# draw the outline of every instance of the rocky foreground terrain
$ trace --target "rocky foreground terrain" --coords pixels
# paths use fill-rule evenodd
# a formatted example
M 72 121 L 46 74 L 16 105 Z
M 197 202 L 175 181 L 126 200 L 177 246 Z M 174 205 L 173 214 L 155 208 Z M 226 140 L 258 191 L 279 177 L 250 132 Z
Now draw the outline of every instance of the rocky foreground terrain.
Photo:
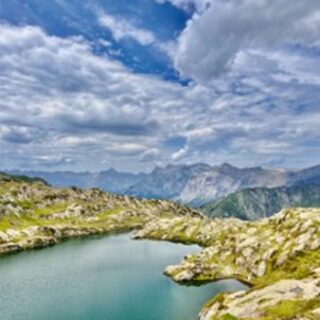
M 152 200 L 139 200 L 131 197 L 110 195 L 97 189 L 84 190 L 76 188 L 52 188 L 41 181 L 22 178 L 14 178 L 0 173 L 0 253 L 4 254 L 53 245 L 72 237 L 106 234 L 135 230 L 134 238 L 139 239 L 145 238 L 201 245 L 203 249 L 199 254 L 186 256 L 179 265 L 166 267 L 165 273 L 178 283 L 191 284 L 201 284 L 221 279 L 234 278 L 247 284 L 251 288 L 246 291 L 221 294 L 215 297 L 205 305 L 199 316 L 199 320 L 217 320 L 252 319 L 269 320 L 273 319 L 294 320 L 315 320 L 320 318 L 320 209 L 286 209 L 270 218 L 254 222 L 246 222 L 235 219 L 213 220 L 191 209 L 168 201 Z
M 178 216 L 202 216 L 194 210 L 168 201 L 156 200 L 140 200 L 125 196 L 118 196 L 103 192 L 98 189 L 91 189 L 87 190 L 76 188 L 53 188 L 40 180 L 23 177 L 16 178 L 0 173 L 0 254 L 9 253 L 30 249 L 39 248 L 56 244 L 65 239 L 74 237 L 124 232 L 141 228 L 148 222 L 163 217 L 170 218 Z
M 142 229 L 136 233 L 136 238 L 149 238 L 188 243 L 197 243 L 205 248 L 198 254 L 186 256 L 180 265 L 167 267 L 165 273 L 178 283 L 200 284 L 227 278 L 234 278 L 249 285 L 250 289 L 246 291 L 218 295 L 204 307 L 198 320 L 266 319 L 290 319 L 295 320 L 320 319 L 320 209 L 307 209 L 297 208 L 284 210 L 273 217 L 255 222 L 246 222 L 235 219 L 213 220 L 202 217 L 177 217 L 173 219 L 164 218 L 157 221 L 151 221 Z

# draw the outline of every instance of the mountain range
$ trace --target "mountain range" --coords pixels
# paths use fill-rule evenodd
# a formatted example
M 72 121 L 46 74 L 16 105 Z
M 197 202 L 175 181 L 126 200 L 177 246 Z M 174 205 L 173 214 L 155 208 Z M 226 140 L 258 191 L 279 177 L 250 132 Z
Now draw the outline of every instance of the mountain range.
M 217 166 L 212 166 L 202 163 L 188 165 L 169 165 L 165 167 L 156 167 L 149 173 L 137 173 L 139 174 L 119 172 L 113 169 L 96 173 L 86 172 L 56 172 L 34 171 L 10 171 L 11 174 L 25 175 L 33 177 L 40 177 L 44 179 L 54 186 L 75 186 L 87 188 L 92 187 L 98 187 L 105 191 L 147 198 L 168 199 L 194 206 L 199 206 L 215 200 L 220 199 L 240 190 L 250 188 L 269 188 L 286 187 L 308 185 L 320 185 L 320 165 L 305 169 L 297 170 L 266 168 L 259 167 L 239 168 L 227 163 Z
M 112 168 L 111 169 L 104 171 L 94 173 L 90 172 L 54 171 L 56 172 L 42 171 L 23 171 L 17 170 L 5 171 L 12 175 L 24 175 L 30 177 L 41 177 L 53 186 L 58 187 L 62 187 L 75 186 L 83 188 L 89 188 L 96 187 L 108 192 L 120 194 L 124 194 L 128 188 L 139 181 L 144 178 L 145 174 L 141 173 L 136 174 L 124 172 L 119 172 Z
M 217 200 L 209 203 L 201 207 L 200 210 L 207 215 L 213 218 L 221 218 L 236 217 L 245 220 L 256 220 L 269 217 L 282 209 L 292 207 L 320 207 L 320 185 L 303 185 L 299 186 L 284 187 L 272 188 L 254 188 L 244 189 Z

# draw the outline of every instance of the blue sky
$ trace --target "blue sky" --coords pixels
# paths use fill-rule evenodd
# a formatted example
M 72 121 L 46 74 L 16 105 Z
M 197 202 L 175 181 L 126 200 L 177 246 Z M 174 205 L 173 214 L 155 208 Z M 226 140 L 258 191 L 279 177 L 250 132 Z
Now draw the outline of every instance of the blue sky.
M 216 164 L 227 161 L 240 166 L 304 167 L 319 163 L 320 81 L 320 4 L 318 0 L 308 0 L 293 3 L 289 0 L 246 0 L 242 1 L 202 0 L 90 0 L 86 1 L 66 0 L 0 0 L 0 149 L 3 169 L 8 168 L 55 170 L 102 170 L 110 167 L 130 171 L 150 170 L 157 165 L 202 162 Z
M 171 61 L 161 50 L 157 49 L 156 43 L 173 41 L 177 35 L 181 33 L 192 14 L 193 10 L 182 10 L 168 3 L 160 4 L 154 1 L 146 0 L 133 0 L 129 1 L 121 0 L 116 1 L 110 0 L 105 1 L 99 0 L 80 1 L 64 0 L 47 1 L 27 0 L 22 3 L 18 0 L 2 0 L 0 16 L 2 20 L 18 26 L 25 25 L 39 26 L 50 35 L 61 37 L 81 36 L 91 43 L 93 53 L 99 55 L 107 54 L 121 62 L 135 72 L 158 74 L 166 80 L 179 80 L 177 73 L 172 66 Z M 122 26 L 127 23 L 129 29 L 144 30 L 157 40 L 150 40 L 145 44 L 133 37 L 128 36 L 120 39 L 115 39 L 112 30 L 104 26 L 98 18 L 105 16 L 110 16 Z

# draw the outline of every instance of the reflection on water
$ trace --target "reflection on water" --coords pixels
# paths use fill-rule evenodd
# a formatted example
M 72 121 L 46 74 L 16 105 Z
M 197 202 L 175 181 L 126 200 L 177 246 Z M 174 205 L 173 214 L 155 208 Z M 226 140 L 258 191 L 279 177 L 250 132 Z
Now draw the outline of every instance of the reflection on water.
M 131 241 L 127 235 L 87 240 L 71 241 L 55 247 L 38 251 L 28 252 L 0 259 L 0 305 L 1 319 L 12 320 L 146 320 L 194 320 L 202 305 L 220 291 L 243 289 L 243 285 L 231 280 L 199 287 L 186 287 L 177 285 L 161 273 L 166 265 L 179 263 L 185 254 L 200 251 L 197 246 L 185 246 L 163 242 L 143 241 Z

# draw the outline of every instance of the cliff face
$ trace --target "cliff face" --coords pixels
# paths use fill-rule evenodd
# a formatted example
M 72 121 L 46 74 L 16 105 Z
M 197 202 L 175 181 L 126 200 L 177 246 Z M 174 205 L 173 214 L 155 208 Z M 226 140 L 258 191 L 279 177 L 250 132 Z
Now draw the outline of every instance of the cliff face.
M 175 281 L 181 283 L 203 283 L 228 278 L 235 278 L 250 285 L 251 289 L 246 291 L 220 295 L 216 297 L 204 307 L 199 317 L 200 320 L 251 319 L 319 319 L 320 297 L 320 209 L 308 209 L 296 208 L 283 211 L 270 218 L 255 222 L 246 222 L 235 219 L 215 220 L 200 217 L 192 218 L 178 217 L 174 219 L 162 219 L 150 222 L 141 230 L 136 233 L 136 238 L 149 238 L 190 243 L 197 243 L 205 247 L 199 254 L 187 256 L 179 265 L 168 267 L 165 272 Z
M 207 204 L 201 207 L 201 211 L 211 217 L 220 218 L 236 217 L 245 220 L 255 220 L 271 216 L 271 215 L 276 213 L 285 208 L 294 207 L 320 207 L 320 185 L 303 185 L 301 186 L 284 187 L 274 188 L 252 188 L 239 191 L 219 200 Z

